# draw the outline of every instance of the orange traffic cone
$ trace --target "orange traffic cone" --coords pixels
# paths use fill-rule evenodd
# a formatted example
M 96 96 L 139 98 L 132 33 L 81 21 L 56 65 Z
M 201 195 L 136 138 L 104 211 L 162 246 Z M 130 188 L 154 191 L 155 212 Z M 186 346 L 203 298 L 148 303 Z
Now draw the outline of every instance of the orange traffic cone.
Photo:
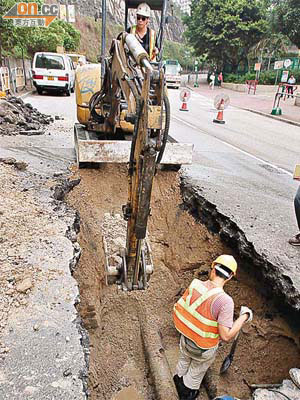
M 182 105 L 180 109 L 178 110 L 183 111 L 189 111 L 187 107 L 187 100 L 186 100 L 188 95 L 187 92 L 184 92 Z
M 224 99 L 222 99 L 220 103 L 218 111 L 217 118 L 213 120 L 213 122 L 221 124 L 225 124 L 225 121 L 223 119 L 224 101 Z

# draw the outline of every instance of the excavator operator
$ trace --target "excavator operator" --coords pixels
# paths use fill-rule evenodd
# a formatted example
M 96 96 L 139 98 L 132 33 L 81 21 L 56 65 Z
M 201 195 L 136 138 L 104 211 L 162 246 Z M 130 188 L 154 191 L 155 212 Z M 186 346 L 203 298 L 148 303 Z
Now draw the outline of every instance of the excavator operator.
M 150 61 L 155 61 L 156 57 L 158 53 L 156 32 L 152 29 L 148 27 L 150 19 L 150 15 L 151 9 L 147 3 L 141 3 L 137 8 L 136 16 L 137 20 L 137 24 L 132 26 L 126 31 L 129 33 L 134 34 L 149 55 Z

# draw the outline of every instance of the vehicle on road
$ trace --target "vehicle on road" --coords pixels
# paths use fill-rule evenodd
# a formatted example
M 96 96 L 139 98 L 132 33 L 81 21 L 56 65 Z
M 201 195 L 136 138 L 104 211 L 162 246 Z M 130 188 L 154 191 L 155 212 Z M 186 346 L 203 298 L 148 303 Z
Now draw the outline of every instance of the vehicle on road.
M 48 52 L 39 52 L 34 55 L 32 66 L 32 74 L 33 84 L 36 88 L 38 93 L 41 94 L 45 90 L 57 90 L 66 93 L 67 96 L 70 96 L 71 92 L 74 92 L 75 78 L 75 69 L 71 59 L 68 55 Z
M 180 87 L 181 81 L 181 77 L 180 73 L 182 69 L 178 61 L 179 60 L 166 60 L 164 64 L 165 71 L 165 75 L 166 83 L 167 87 L 173 87 L 178 89 Z

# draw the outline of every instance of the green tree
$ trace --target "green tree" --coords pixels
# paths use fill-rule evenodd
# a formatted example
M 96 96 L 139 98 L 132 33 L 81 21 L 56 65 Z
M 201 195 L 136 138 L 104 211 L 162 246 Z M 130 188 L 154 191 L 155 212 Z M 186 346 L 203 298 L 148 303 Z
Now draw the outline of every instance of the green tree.
M 272 19 L 274 29 L 278 32 L 282 32 L 284 34 L 300 49 L 300 5 L 299 0 L 273 0 L 273 6 L 272 10 L 273 20 Z
M 64 21 L 56 19 L 48 28 L 33 28 L 28 39 L 27 44 L 27 48 L 30 54 L 40 51 L 47 51 L 56 52 L 56 47 L 60 45 L 64 47 L 66 51 L 73 51 L 77 49 L 79 45 L 80 39 L 80 32 L 70 24 Z
M 51 51 L 55 52 L 58 44 L 64 46 L 67 51 L 75 51 L 79 45 L 80 39 L 80 33 L 73 25 L 61 20 L 56 19 L 48 28 L 38 28 L 18 27 L 14 26 L 12 21 L 0 18 L 0 64 L 1 66 L 2 54 L 2 49 L 6 53 L 14 53 L 14 49 L 22 48 L 31 55 L 37 51 Z M 0 16 L 4 15 L 16 2 L 15 0 L 0 0 Z M 36 1 L 39 5 L 44 2 L 41 0 Z M 30 0 L 25 0 L 25 2 L 30 2 Z
M 192 69 L 194 64 L 193 49 L 186 44 L 182 43 L 180 43 L 168 40 L 165 40 L 164 42 L 163 59 L 165 60 L 169 59 L 178 60 L 179 64 L 185 69 Z
M 12 20 L 3 19 L 2 16 L 17 2 L 14 0 L 1 0 L 0 3 L 0 67 L 2 64 L 2 51 L 10 51 L 17 45 L 23 45 L 25 39 L 24 37 L 24 28 L 14 26 Z M 41 4 L 41 0 L 35 1 L 39 4 Z M 30 31 L 32 28 L 25 28 Z M 29 0 L 25 0 L 25 2 L 29 3 Z
M 261 0 L 193 0 L 191 6 L 191 16 L 184 17 L 184 22 L 187 26 L 186 35 L 191 45 L 194 47 L 196 55 L 207 54 L 207 59 L 216 64 L 218 69 L 222 69 L 225 63 L 229 63 L 232 67 L 232 71 L 236 72 L 240 63 L 247 59 L 249 50 L 262 38 L 267 29 L 268 23 L 266 19 L 266 11 Z

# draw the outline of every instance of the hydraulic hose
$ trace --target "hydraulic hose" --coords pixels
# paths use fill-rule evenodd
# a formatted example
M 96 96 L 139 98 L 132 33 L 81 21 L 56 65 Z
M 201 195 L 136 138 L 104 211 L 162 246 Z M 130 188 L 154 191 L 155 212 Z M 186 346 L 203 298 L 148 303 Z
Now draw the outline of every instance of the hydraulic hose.
M 164 93 L 163 101 L 165 109 L 165 126 L 163 131 L 163 135 L 161 148 L 158 155 L 156 162 L 156 164 L 159 164 L 161 161 L 165 148 L 168 138 L 169 129 L 170 125 L 170 103 L 167 95 Z

